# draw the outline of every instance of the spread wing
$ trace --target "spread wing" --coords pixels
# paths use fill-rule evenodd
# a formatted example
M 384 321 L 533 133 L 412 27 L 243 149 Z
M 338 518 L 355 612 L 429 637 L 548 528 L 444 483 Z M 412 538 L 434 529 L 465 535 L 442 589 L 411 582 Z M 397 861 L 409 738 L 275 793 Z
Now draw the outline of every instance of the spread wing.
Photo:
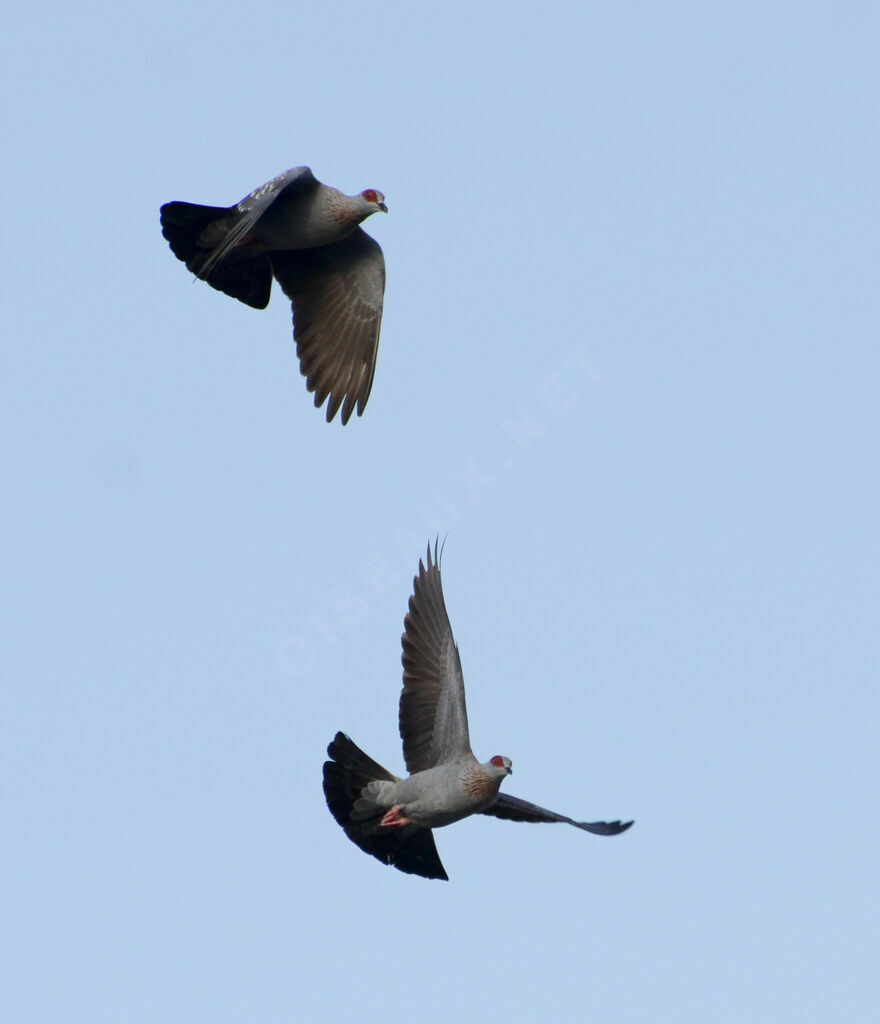
M 342 405 L 342 422 L 347 424 L 356 404 L 358 415 L 362 414 L 370 394 L 375 369 L 385 285 L 384 259 L 380 245 L 358 227 L 353 233 L 336 243 L 311 249 L 271 252 L 270 259 L 275 276 L 292 302 L 294 331 L 301 371 L 306 378 L 308 391 L 315 393 L 315 405 L 319 408 L 329 396 L 326 418 L 330 422 Z
M 399 727 L 407 769 L 412 774 L 471 754 L 462 670 L 444 601 L 436 544 L 433 563 L 428 546 L 426 565 L 421 561 L 404 623 L 405 631 L 402 637 L 403 688 L 400 700 Z
M 226 211 L 229 216 L 223 226 L 224 234 L 220 242 L 197 271 L 197 276 L 206 280 L 217 265 L 246 237 L 266 211 L 284 194 L 286 200 L 309 193 L 320 184 L 307 166 L 289 169 L 253 191 L 235 206 Z
M 524 800 L 505 794 L 499 794 L 495 803 L 481 813 L 508 820 L 535 823 L 553 823 L 558 822 L 567 823 L 586 831 L 599 835 L 614 835 L 624 832 L 632 825 L 634 821 L 624 822 L 617 821 L 609 822 L 578 822 L 569 817 L 561 815 Z

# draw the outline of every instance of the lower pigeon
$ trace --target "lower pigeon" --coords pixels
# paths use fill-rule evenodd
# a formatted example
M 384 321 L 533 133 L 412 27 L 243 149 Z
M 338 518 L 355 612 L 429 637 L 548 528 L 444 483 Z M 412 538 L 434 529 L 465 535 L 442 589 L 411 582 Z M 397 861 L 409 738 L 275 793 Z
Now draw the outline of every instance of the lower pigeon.
M 436 543 L 432 561 L 430 545 L 414 582 L 402 638 L 403 688 L 400 699 L 399 726 L 408 778 L 398 778 L 370 758 L 344 733 L 338 732 L 328 747 L 329 760 L 323 765 L 323 786 L 328 809 L 349 838 L 363 851 L 406 873 L 442 880 L 449 879 L 438 855 L 432 830 L 478 813 L 514 821 L 537 822 L 563 822 L 598 835 L 616 835 L 628 829 L 634 822 L 580 822 L 499 791 L 502 781 L 513 772 L 510 759 L 499 754 L 482 764 L 477 761 L 470 747 L 462 667 L 445 606 Z

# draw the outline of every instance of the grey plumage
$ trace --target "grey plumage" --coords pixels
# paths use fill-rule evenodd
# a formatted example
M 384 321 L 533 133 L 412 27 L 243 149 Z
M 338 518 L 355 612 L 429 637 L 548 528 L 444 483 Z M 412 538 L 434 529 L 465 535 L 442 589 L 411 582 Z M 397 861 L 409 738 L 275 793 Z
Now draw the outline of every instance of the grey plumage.
M 255 190 L 233 207 L 211 207 L 182 202 L 165 203 L 160 209 L 161 228 L 173 252 L 200 280 L 258 310 L 268 306 L 273 275 L 292 302 L 294 333 L 301 370 L 319 408 L 326 400 L 328 422 L 342 409 L 341 422 L 347 423 L 355 408 L 361 416 L 372 389 L 382 314 L 385 279 L 384 258 L 380 246 L 358 226 L 376 210 L 387 212 L 383 194 L 370 188 L 352 197 L 319 182 L 308 167 L 298 167 L 287 171 Z
M 508 758 L 497 755 L 484 764 L 478 763 L 470 748 L 462 668 L 445 606 L 436 544 L 433 559 L 430 547 L 414 581 L 402 638 L 403 688 L 400 699 L 399 726 L 409 778 L 397 778 L 362 752 L 349 737 L 339 731 L 329 746 L 323 770 L 324 793 L 331 813 L 352 841 L 370 855 L 405 872 L 429 878 L 448 879 L 435 847 L 432 830 L 477 812 L 514 821 L 568 823 L 593 834 L 612 835 L 625 831 L 633 822 L 579 822 L 529 802 L 498 792 L 503 779 L 513 771 Z

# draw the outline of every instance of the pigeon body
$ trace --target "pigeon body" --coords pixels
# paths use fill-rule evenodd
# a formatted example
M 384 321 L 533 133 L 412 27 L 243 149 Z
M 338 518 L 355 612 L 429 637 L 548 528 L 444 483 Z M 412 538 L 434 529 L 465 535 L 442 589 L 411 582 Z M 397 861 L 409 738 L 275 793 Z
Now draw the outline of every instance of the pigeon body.
M 406 818 L 409 822 L 424 829 L 445 826 L 486 808 L 496 799 L 502 780 L 510 771 L 497 768 L 490 763 L 482 766 L 472 757 L 431 768 L 394 782 L 381 780 L 371 782 L 354 803 L 352 815 L 355 820 L 370 820 L 380 811 L 385 812 L 396 806 L 399 810 L 395 818 Z
M 443 596 L 436 544 L 432 561 L 430 546 L 414 582 L 402 639 L 403 685 L 400 701 L 399 725 L 409 777 L 397 778 L 366 755 L 341 731 L 330 744 L 323 770 L 324 791 L 329 810 L 351 840 L 364 851 L 406 873 L 447 880 L 431 830 L 479 813 L 515 821 L 568 823 L 598 835 L 612 835 L 625 831 L 633 822 L 579 822 L 523 800 L 500 793 L 500 784 L 513 770 L 509 759 L 498 754 L 481 765 L 470 749 L 462 671 Z
M 369 396 L 374 375 L 385 284 L 384 257 L 378 244 L 358 226 L 377 210 L 387 212 L 383 194 L 371 188 L 351 197 L 318 181 L 307 166 L 286 171 L 230 207 L 213 207 L 181 202 L 165 203 L 160 209 L 161 229 L 175 255 L 197 276 L 215 288 L 257 309 L 268 306 L 273 276 L 292 302 L 295 339 L 302 372 L 319 408 L 328 398 L 327 421 L 342 407 L 342 423 L 347 423 L 355 407 L 361 416 Z

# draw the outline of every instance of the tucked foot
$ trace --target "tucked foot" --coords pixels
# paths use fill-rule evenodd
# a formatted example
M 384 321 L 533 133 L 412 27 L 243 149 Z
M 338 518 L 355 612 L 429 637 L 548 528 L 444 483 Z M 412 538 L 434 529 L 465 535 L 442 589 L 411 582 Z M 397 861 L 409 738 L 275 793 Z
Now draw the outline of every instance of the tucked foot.
M 401 814 L 401 807 L 395 804 L 381 819 L 380 825 L 385 827 L 392 826 L 404 826 L 411 823 L 411 819 Z

